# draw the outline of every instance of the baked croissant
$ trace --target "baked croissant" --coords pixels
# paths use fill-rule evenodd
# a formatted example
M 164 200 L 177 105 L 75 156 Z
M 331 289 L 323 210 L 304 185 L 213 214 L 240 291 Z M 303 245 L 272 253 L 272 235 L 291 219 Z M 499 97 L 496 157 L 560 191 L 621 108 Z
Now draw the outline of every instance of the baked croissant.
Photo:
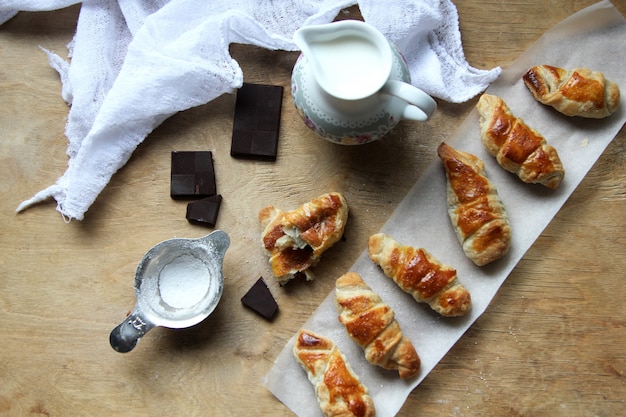
M 345 357 L 339 350 L 333 341 L 322 336 L 313 333 L 307 330 L 301 329 L 297 335 L 293 349 L 293 353 L 297 361 L 307 373 L 308 378 L 314 387 L 317 399 L 324 416 L 329 417 L 333 416 L 348 417 L 352 416 L 359 417 L 369 417 L 375 415 L 375 407 L 366 387 L 361 382 L 351 368 Z
M 313 280 L 313 275 L 308 269 L 318 263 L 323 252 L 335 244 L 343 235 L 348 213 L 348 208 L 345 198 L 339 193 L 334 192 L 322 195 L 292 211 L 284 212 L 272 206 L 264 207 L 259 214 L 259 220 L 263 229 L 261 236 L 262 243 L 269 258 L 273 273 L 282 285 L 300 272 L 305 274 L 307 280 Z
M 504 101 L 499 97 L 483 93 L 476 106 L 480 116 L 480 127 L 481 141 L 491 155 L 496 157 L 497 162 L 506 170 L 515 174 L 523 181 L 527 183 L 538 183 L 553 189 L 557 188 L 564 176 L 564 170 L 557 152 L 539 133 L 526 125 L 522 119 L 514 116 Z
M 537 101 L 543 104 L 552 106 L 558 111 L 568 116 L 578 116 L 588 118 L 603 118 L 609 116 L 618 108 L 620 99 L 620 91 L 618 85 L 605 78 L 602 72 L 581 68 L 569 70 L 548 65 L 532 66 L 522 77 L 524 82 Z
M 368 362 L 386 369 L 398 370 L 400 378 L 407 379 L 417 374 L 420 366 L 420 359 L 411 341 L 404 336 L 391 307 L 383 302 L 379 295 L 372 291 L 359 275 L 353 272 L 349 272 L 336 280 L 335 302 L 339 315 L 339 321 L 345 325 L 347 332 L 351 339 L 364 349 L 365 355 Z
M 434 310 L 440 314 L 447 317 L 461 316 L 467 313 L 471 306 L 471 297 L 469 291 L 458 281 L 456 270 L 448 266 L 442 264 L 424 249 L 403 245 L 387 234 L 380 233 L 370 236 L 368 243 L 369 258 L 381 267 L 386 276 L 393 279 L 396 284 L 404 291 L 412 295 L 416 301 L 426 303 Z
M 484 163 L 476 156 L 455 149 L 443 142 L 438 148 L 437 152 L 444 165 L 447 179 L 447 195 L 448 213 L 457 237 L 462 246 L 464 252 L 476 265 L 481 266 L 500 258 L 509 251 L 511 240 L 511 230 L 506 210 L 497 192 L 496 188 L 484 174 Z

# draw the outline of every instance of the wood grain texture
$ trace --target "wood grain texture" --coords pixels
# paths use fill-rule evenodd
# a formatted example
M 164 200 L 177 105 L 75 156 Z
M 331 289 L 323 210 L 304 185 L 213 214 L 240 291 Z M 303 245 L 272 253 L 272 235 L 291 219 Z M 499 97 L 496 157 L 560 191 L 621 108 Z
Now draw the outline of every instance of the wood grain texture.
M 65 223 L 50 201 L 16 216 L 16 205 L 55 181 L 67 168 L 65 128 L 68 108 L 60 96 L 60 83 L 39 45 L 63 55 L 74 32 L 79 10 L 77 6 L 53 12 L 21 14 L 0 27 L 0 194 L 0 328 L 4 334 L 0 356 L 0 415 L 96 416 L 213 415 L 293 415 L 260 383 L 279 351 L 333 288 L 335 279 L 347 271 L 435 155 L 433 150 L 456 129 L 476 103 L 452 104 L 441 102 L 431 122 L 419 124 L 402 123 L 384 141 L 357 147 L 339 147 L 316 138 L 298 119 L 288 94 L 290 73 L 297 54 L 232 44 L 232 56 L 239 61 L 247 81 L 285 86 L 278 159 L 274 163 L 237 160 L 229 156 L 234 96 L 225 95 L 208 104 L 175 115 L 154 131 L 103 191 L 82 222 Z M 508 278 L 485 314 L 478 320 L 408 399 L 398 416 L 610 416 L 623 414 L 626 395 L 626 312 L 622 282 L 626 268 L 626 191 L 626 132 L 623 128 L 572 196 Z M 184 202 L 169 199 L 169 163 L 172 150 L 212 150 L 219 190 L 224 198 L 217 226 L 229 233 L 232 243 L 225 260 L 226 283 L 223 298 L 214 314 L 198 326 L 185 330 L 153 329 L 130 354 L 118 354 L 108 345 L 108 335 L 134 305 L 133 278 L 139 258 L 154 244 L 171 237 L 198 237 L 212 230 L 187 223 Z M 273 279 L 259 240 L 258 210 L 271 203 L 287 211 L 331 189 L 343 192 L 351 209 L 344 239 L 324 255 L 313 282 L 294 281 L 281 289 Z M 463 43 L 468 61 L 478 68 L 507 67 L 546 30 L 595 0 L 457 1 Z M 274 322 L 265 321 L 241 305 L 240 299 L 259 276 L 264 276 L 281 309 Z M 341 17 L 358 16 L 354 7 Z M 613 2 L 624 15 L 625 3 Z

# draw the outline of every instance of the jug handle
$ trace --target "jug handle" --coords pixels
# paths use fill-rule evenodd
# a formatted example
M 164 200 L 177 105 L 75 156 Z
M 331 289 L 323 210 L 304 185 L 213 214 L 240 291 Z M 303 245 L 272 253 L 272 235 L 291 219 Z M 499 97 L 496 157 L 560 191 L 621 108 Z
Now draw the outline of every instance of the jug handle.
M 121 353 L 127 353 L 134 349 L 139 340 L 151 329 L 155 326 L 154 324 L 140 315 L 136 308 L 125 320 L 114 329 L 112 331 L 110 335 L 110 343 L 113 349 Z
M 402 117 L 404 119 L 419 121 L 426 121 L 432 116 L 436 108 L 436 103 L 434 99 L 420 89 L 402 81 L 392 80 L 388 80 L 381 90 L 382 94 L 388 94 L 399 98 L 408 103 L 404 109 Z

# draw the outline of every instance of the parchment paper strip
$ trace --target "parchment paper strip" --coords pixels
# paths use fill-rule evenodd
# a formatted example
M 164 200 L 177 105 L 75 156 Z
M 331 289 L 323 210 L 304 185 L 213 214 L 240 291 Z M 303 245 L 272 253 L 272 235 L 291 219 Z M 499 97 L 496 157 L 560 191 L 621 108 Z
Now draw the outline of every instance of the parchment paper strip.
M 545 136 L 558 151 L 566 171 L 565 178 L 556 192 L 538 185 L 524 184 L 515 176 L 504 171 L 484 149 L 479 139 L 478 116 L 475 110 L 471 113 L 447 142 L 457 148 L 477 155 L 485 162 L 487 175 L 496 185 L 509 214 L 513 235 L 512 249 L 506 257 L 487 267 L 477 267 L 465 257 L 452 230 L 446 209 L 445 173 L 438 157 L 428 168 L 381 229 L 403 243 L 426 248 L 441 261 L 456 268 L 460 281 L 471 291 L 473 303 L 472 311 L 466 317 L 453 319 L 442 318 L 404 293 L 373 264 L 365 251 L 352 267 L 393 308 L 404 332 L 413 342 L 422 360 L 422 368 L 419 376 L 409 382 L 400 380 L 395 372 L 385 371 L 366 363 L 360 348 L 350 340 L 337 318 L 332 291 L 303 326 L 333 339 L 344 353 L 357 374 L 369 389 L 380 417 L 395 416 L 410 393 L 434 367 L 471 325 L 486 309 L 505 279 L 560 209 L 623 125 L 626 118 L 624 100 L 626 84 L 626 49 L 626 21 L 609 1 L 603 1 L 571 16 L 547 32 L 489 87 L 488 92 L 502 97 L 514 113 Z M 623 92 L 619 110 L 607 119 L 595 120 L 570 118 L 536 102 L 521 80 L 522 75 L 530 66 L 548 64 L 565 68 L 586 67 L 604 72 L 605 76 L 619 84 Z M 322 415 L 306 375 L 292 356 L 293 337 L 279 355 L 264 381 L 267 388 L 298 416 L 317 417 Z

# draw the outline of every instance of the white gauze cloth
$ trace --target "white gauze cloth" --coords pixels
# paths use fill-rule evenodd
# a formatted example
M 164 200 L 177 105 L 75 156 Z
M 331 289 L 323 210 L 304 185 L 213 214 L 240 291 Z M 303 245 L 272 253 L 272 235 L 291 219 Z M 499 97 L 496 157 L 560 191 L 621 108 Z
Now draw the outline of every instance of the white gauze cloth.
M 234 43 L 249 44 L 273 50 L 297 50 L 291 36 L 301 26 L 331 22 L 343 8 L 358 4 L 365 21 L 378 28 L 401 49 L 409 64 L 413 84 L 435 97 L 452 102 L 463 102 L 483 91 L 500 73 L 500 68 L 478 70 L 469 66 L 463 52 L 456 8 L 450 0 L 408 0 L 389 2 L 374 0 L 290 0 L 260 3 L 256 0 L 216 0 L 209 2 L 193 0 L 89 0 L 82 3 L 75 35 L 68 47 L 70 62 L 45 49 L 51 65 L 59 72 L 62 83 L 62 96 L 71 106 L 65 132 L 68 139 L 68 168 L 55 184 L 41 191 L 18 207 L 17 212 L 51 197 L 57 201 L 57 209 L 65 219 L 80 220 L 115 173 L 126 163 L 137 146 L 164 120 L 177 112 L 207 103 L 225 93 L 232 93 L 243 84 L 243 74 L 238 64 L 229 56 L 229 44 Z M 64 7 L 79 2 L 70 0 L 0 0 L 0 25 L 20 11 L 45 11 Z

